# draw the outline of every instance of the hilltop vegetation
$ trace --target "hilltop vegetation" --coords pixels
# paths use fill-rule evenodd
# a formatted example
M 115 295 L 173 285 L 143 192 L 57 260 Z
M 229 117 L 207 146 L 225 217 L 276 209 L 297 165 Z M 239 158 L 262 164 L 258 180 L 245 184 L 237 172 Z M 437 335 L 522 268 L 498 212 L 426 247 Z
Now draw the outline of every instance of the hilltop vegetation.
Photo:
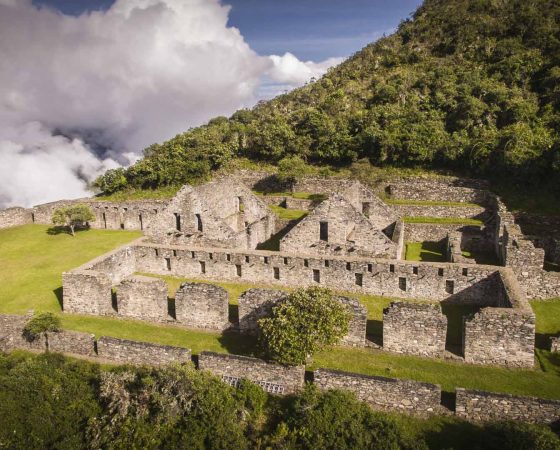
M 515 179 L 519 182 L 543 184 L 548 179 L 553 188 L 560 187 L 560 110 L 560 4 L 554 0 L 426 0 L 409 21 L 402 22 L 396 33 L 367 46 L 317 81 L 248 110 L 237 111 L 231 118 L 217 117 L 162 144 L 154 144 L 144 150 L 144 158 L 131 167 L 108 172 L 95 183 L 105 194 L 130 188 L 142 189 L 176 185 L 206 178 L 212 172 L 242 157 L 276 164 L 284 158 L 297 155 L 310 164 L 344 166 L 363 157 L 378 166 L 444 168 L 479 176 Z

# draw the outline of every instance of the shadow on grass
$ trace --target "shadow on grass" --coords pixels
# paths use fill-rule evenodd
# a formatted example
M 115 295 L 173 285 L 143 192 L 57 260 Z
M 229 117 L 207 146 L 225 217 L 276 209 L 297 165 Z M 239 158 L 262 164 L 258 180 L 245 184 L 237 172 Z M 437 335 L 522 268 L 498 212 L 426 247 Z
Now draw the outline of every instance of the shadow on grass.
M 443 241 L 426 241 L 422 242 L 412 242 L 406 244 L 405 259 L 411 261 L 438 262 L 445 262 L 446 260 L 444 255 L 445 251 L 445 246 Z
M 71 236 L 72 234 L 70 230 L 70 228 L 63 226 L 54 226 L 47 229 L 46 232 L 49 235 L 55 235 L 66 234 Z M 76 227 L 74 231 L 76 235 L 77 234 L 86 231 L 87 231 L 91 228 L 88 226 L 84 226 L 82 227 Z
M 64 309 L 63 306 L 63 287 L 61 286 L 53 290 L 53 292 L 56 297 L 62 311 Z
M 475 448 L 485 448 L 480 444 L 483 444 L 485 439 L 483 427 L 477 424 L 449 419 L 434 429 L 426 432 L 424 436 L 429 448 L 445 449 L 450 448 L 457 450 L 469 450 Z
M 258 356 L 257 341 L 256 337 L 245 335 L 231 331 L 225 331 L 218 339 L 220 343 L 229 353 L 248 356 Z

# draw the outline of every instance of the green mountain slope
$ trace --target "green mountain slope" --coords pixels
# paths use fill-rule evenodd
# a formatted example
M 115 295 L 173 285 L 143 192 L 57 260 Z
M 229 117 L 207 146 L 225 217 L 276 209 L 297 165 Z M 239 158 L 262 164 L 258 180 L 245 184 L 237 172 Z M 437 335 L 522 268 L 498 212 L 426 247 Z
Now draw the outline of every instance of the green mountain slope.
M 557 0 L 426 0 L 410 20 L 403 22 L 396 33 L 367 46 L 317 81 L 248 110 L 238 111 L 230 118 L 217 117 L 204 126 L 192 129 L 160 145 L 154 144 L 145 150 L 145 157 L 129 169 L 109 172 L 96 183 L 106 193 L 128 187 L 151 188 L 177 184 L 203 177 L 239 156 L 275 163 L 287 156 L 298 155 L 312 164 L 345 165 L 364 157 L 376 165 L 446 168 L 481 176 L 510 177 L 527 182 L 550 180 L 555 187 L 560 186 L 560 5 Z

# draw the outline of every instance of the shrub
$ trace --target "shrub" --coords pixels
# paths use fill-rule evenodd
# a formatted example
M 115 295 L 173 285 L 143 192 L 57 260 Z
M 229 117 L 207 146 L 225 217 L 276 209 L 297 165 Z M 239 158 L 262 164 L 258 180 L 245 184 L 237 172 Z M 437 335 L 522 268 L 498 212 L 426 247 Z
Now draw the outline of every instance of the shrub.
M 61 325 L 60 318 L 51 312 L 44 312 L 42 313 L 35 313 L 33 317 L 25 324 L 23 331 L 23 335 L 30 340 L 32 340 L 44 333 L 49 332 L 55 332 L 60 331 Z
M 513 450 L 554 450 L 560 448 L 560 438 L 547 427 L 515 422 L 497 422 L 489 424 L 485 427 L 484 439 L 484 443 L 480 443 L 482 447 L 489 450 L 500 450 L 504 449 Z
M 329 345 L 336 344 L 348 331 L 350 315 L 344 306 L 335 300 L 328 289 L 315 287 L 294 291 L 283 301 L 274 307 L 271 316 L 259 320 L 260 334 L 259 342 L 262 349 L 268 358 L 284 364 L 296 365 L 305 363 L 307 357 Z

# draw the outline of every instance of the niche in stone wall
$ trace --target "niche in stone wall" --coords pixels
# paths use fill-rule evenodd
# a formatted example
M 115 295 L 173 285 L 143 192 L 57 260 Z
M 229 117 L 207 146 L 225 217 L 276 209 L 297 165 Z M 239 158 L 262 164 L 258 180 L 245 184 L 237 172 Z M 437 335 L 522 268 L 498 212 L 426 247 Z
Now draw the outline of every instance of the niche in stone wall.
M 274 272 L 274 279 L 279 280 L 280 278 L 280 269 L 277 267 L 275 267 L 273 268 Z
M 176 213 L 174 213 L 175 219 L 175 226 L 177 231 L 181 231 L 181 218 L 180 214 Z
M 445 287 L 446 292 L 449 294 L 454 294 L 454 281 L 452 280 L 446 280 Z
M 407 289 L 407 279 L 404 277 L 399 277 L 399 289 L 403 291 L 406 291 Z
M 202 232 L 203 232 L 203 225 L 202 221 L 201 216 L 200 214 L 195 214 L 196 227 L 197 231 Z
M 320 271 L 317 269 L 313 269 L 313 281 L 317 283 L 320 283 Z

